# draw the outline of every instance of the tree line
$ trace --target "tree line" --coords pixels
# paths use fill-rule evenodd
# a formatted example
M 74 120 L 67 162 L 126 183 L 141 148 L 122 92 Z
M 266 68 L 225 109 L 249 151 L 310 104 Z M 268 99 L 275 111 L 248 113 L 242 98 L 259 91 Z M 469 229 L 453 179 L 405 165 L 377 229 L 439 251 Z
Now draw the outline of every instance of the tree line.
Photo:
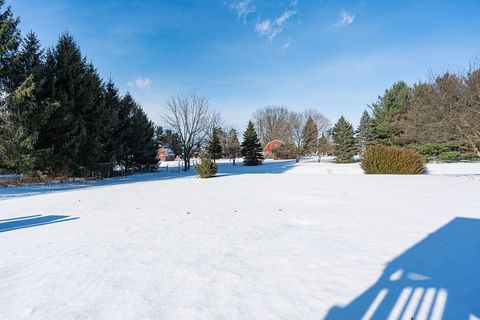
M 156 156 L 157 143 L 154 126 L 140 106 L 129 93 L 121 95 L 111 79 L 106 82 L 101 79 L 94 65 L 83 56 L 78 45 L 69 33 L 65 33 L 60 36 L 55 46 L 44 49 L 34 32 L 30 32 L 23 37 L 19 28 L 19 18 L 14 16 L 10 7 L 5 7 L 4 0 L 0 1 L 0 169 L 24 173 L 33 173 L 37 172 L 70 176 L 99 177 L 109 176 L 116 172 L 149 170 L 157 163 Z
M 355 154 L 361 154 L 368 146 L 379 144 L 412 148 L 427 158 L 436 158 L 448 160 L 469 159 L 480 159 L 480 69 L 473 64 L 466 71 L 456 73 L 446 72 L 433 77 L 427 81 L 422 81 L 410 86 L 404 81 L 396 82 L 380 96 L 370 107 L 370 113 L 365 110 L 360 120 L 359 126 L 356 131 L 344 117 L 340 118 L 330 133 L 331 140 L 323 142 L 324 146 L 330 143 L 340 161 L 350 162 Z

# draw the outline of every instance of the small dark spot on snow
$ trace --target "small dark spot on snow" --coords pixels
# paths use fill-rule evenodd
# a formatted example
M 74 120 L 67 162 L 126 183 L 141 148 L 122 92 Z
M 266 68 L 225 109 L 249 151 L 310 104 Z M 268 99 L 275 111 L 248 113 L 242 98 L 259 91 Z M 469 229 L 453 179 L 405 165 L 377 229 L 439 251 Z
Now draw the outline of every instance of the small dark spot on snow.
M 187 212 L 187 214 L 190 214 L 190 212 Z
M 278 211 L 284 211 L 282 209 L 278 209 Z
M 235 214 L 237 211 L 238 210 L 234 210 Z

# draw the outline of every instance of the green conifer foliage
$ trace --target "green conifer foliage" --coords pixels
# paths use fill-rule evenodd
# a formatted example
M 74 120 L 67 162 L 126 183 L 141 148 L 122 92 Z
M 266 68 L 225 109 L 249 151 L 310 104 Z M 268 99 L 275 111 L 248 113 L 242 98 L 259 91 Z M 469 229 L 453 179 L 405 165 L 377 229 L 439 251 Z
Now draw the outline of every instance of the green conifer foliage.
M 243 161 L 245 165 L 250 166 L 254 166 L 260 164 L 264 158 L 260 142 L 253 124 L 250 120 L 247 127 L 243 135 L 243 141 L 241 145 L 241 153 L 244 159 Z
M 222 146 L 219 137 L 219 129 L 215 128 L 212 133 L 211 139 L 210 139 L 208 147 L 208 153 L 210 157 L 210 158 L 214 160 L 214 162 L 222 157 L 223 153 Z
M 369 146 L 374 144 L 377 138 L 374 120 L 370 116 L 367 111 L 364 111 L 360 120 L 359 126 L 356 133 L 357 145 L 360 152 L 362 152 Z
M 353 162 L 353 158 L 356 153 L 356 148 L 353 128 L 351 124 L 342 116 L 335 125 L 332 131 L 332 137 L 334 142 L 335 148 L 335 154 L 337 158 L 337 162 L 344 163 Z

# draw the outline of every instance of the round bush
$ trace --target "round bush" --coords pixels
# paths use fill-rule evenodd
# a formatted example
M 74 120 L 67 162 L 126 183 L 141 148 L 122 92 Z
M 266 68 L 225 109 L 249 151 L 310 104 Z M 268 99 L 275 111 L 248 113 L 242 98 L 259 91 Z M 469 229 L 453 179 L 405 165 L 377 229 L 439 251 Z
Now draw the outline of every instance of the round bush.
M 361 162 L 361 167 L 366 174 L 422 174 L 425 170 L 424 162 L 420 155 L 411 149 L 407 149 L 390 146 L 375 145 L 368 148 L 364 153 Z
M 207 178 L 215 176 L 217 172 L 218 168 L 216 164 L 212 159 L 208 158 L 203 158 L 200 163 L 196 164 L 195 168 L 198 174 L 199 174 L 201 178 Z

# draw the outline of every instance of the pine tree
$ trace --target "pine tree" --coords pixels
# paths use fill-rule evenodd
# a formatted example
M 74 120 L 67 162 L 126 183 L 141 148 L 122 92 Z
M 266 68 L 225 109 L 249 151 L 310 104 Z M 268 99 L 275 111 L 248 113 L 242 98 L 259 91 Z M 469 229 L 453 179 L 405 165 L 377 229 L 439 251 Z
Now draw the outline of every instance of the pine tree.
M 236 158 L 240 156 L 241 154 L 241 150 L 236 129 L 232 129 L 226 134 L 225 155 L 226 157 L 232 160 L 233 165 L 235 165 Z
M 335 154 L 337 158 L 337 162 L 344 163 L 352 162 L 353 158 L 356 153 L 356 148 L 353 128 L 351 124 L 342 116 L 335 125 L 332 131 L 332 137 L 334 142 L 335 148 Z
M 412 89 L 403 81 L 399 81 L 390 88 L 385 91 L 384 95 L 379 97 L 377 102 L 372 105 L 373 116 L 375 121 L 376 129 L 379 138 L 391 141 L 399 136 L 400 132 L 397 122 L 404 116 L 408 110 L 412 96 Z
M 216 162 L 216 159 L 220 159 L 221 158 L 223 153 L 222 146 L 220 142 L 218 131 L 218 128 L 215 128 L 212 133 L 211 139 L 210 139 L 208 147 L 208 153 L 210 158 Z
M 50 162 L 53 170 L 67 174 L 80 174 L 81 166 L 78 160 L 81 156 L 81 149 L 88 141 L 88 137 L 85 112 L 88 107 L 84 105 L 86 98 L 82 94 L 88 93 L 83 89 L 85 73 L 87 66 L 82 56 L 79 48 L 70 34 L 66 33 L 61 35 L 55 48 L 47 53 L 47 61 L 46 65 L 47 73 L 46 85 L 47 95 L 57 103 L 42 135 L 44 147 L 52 149 L 52 158 Z
M 377 137 L 376 135 L 375 124 L 373 119 L 365 109 L 362 115 L 357 131 L 356 138 L 358 148 L 361 153 L 365 151 L 367 147 L 374 144 Z
M 9 5 L 6 9 L 4 0 L 0 0 L 0 167 L 10 167 L 9 160 L 7 155 L 12 155 L 11 149 L 15 150 L 15 144 L 11 142 L 12 137 L 15 133 L 15 125 L 12 121 L 6 101 L 7 96 L 15 89 L 12 82 L 14 76 L 13 67 L 15 64 L 15 60 L 18 54 L 18 50 L 21 38 L 20 31 L 18 27 L 19 23 L 19 18 L 14 16 Z
M 317 152 L 318 129 L 316 124 L 312 117 L 310 116 L 309 116 L 306 122 L 302 132 L 302 138 L 303 154 L 311 155 Z
M 244 164 L 248 166 L 254 166 L 260 164 L 264 158 L 260 142 L 253 124 L 250 120 L 247 127 L 243 135 L 243 141 L 241 145 L 241 153 L 244 159 L 243 160 Z
M 15 61 L 18 55 L 18 50 L 21 40 L 21 35 L 18 26 L 20 21 L 18 17 L 14 17 L 10 6 L 4 9 L 5 4 L 5 0 L 0 0 L 0 89 L 3 98 L 5 93 L 8 94 L 14 90 L 15 86 L 12 80 L 15 70 L 14 70 L 17 62 Z

